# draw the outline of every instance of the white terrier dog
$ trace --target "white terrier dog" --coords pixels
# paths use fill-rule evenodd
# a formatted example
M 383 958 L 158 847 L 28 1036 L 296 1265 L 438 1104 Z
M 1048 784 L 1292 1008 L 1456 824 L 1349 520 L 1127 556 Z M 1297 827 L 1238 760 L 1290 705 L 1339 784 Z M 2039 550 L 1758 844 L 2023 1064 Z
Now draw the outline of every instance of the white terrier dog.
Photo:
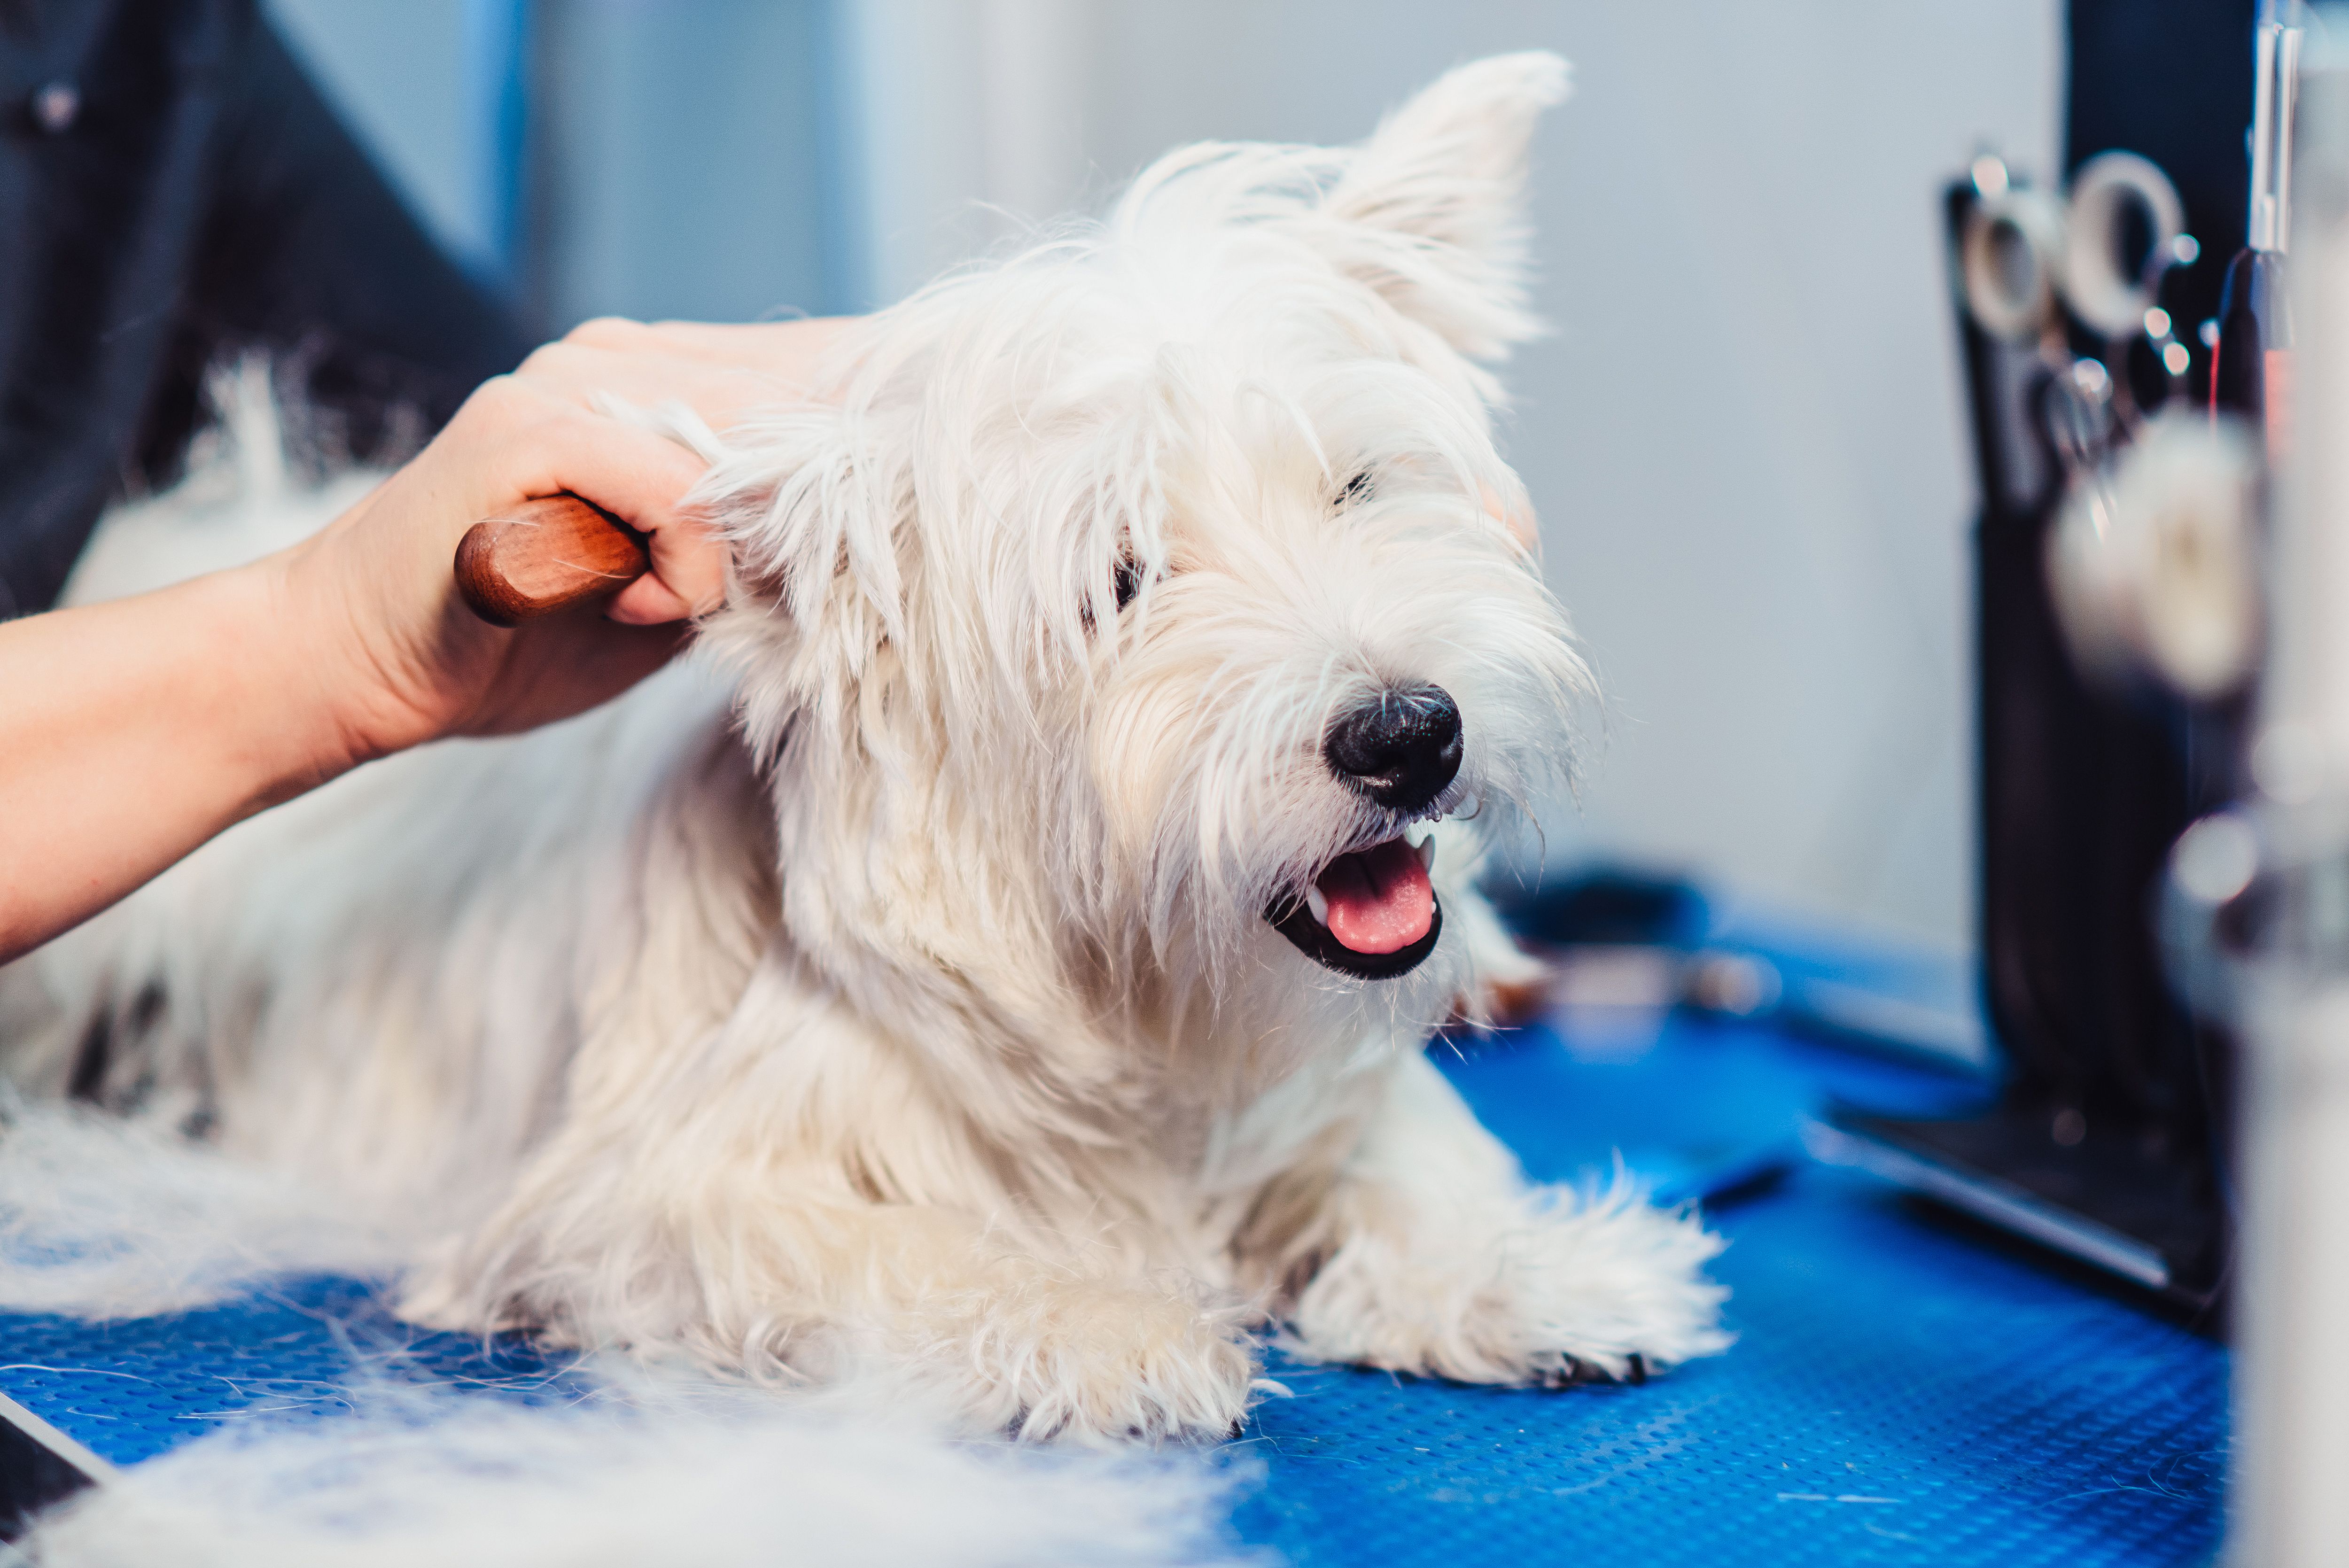
M 1531 1189 L 1423 1052 L 1456 997 L 1523 967 L 1470 879 L 1493 818 L 1561 777 L 1585 670 L 1533 561 L 1502 521 L 1525 498 L 1492 441 L 1490 361 L 1526 336 L 1523 167 L 1534 119 L 1565 93 L 1564 63 L 1530 53 L 1455 69 L 1350 150 L 1203 144 L 1164 158 L 1095 225 L 936 284 L 864 327 L 833 406 L 783 412 L 712 438 L 705 501 L 733 543 L 736 573 L 696 661 L 582 718 L 514 740 L 447 742 L 383 762 L 247 823 L 10 974 L 20 1080 L 167 1119 L 410 1222 L 427 1237 L 404 1305 L 420 1322 L 675 1354 L 771 1378 L 893 1367 L 980 1425 L 1082 1439 L 1228 1432 L 1245 1413 L 1264 1325 L 1310 1357 L 1494 1384 L 1638 1377 L 1723 1346 L 1703 1229 L 1630 1192 Z

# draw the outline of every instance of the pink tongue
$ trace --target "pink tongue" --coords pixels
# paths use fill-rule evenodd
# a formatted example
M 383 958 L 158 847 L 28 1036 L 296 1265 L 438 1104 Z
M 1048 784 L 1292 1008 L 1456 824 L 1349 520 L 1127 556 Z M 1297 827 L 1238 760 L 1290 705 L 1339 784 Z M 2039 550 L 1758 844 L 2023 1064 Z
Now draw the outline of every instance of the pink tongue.
M 1423 938 L 1433 923 L 1434 903 L 1431 882 L 1417 852 L 1400 837 L 1365 851 L 1339 857 L 1322 873 L 1316 883 L 1328 902 L 1328 930 L 1344 946 L 1358 953 L 1381 954 L 1398 951 Z

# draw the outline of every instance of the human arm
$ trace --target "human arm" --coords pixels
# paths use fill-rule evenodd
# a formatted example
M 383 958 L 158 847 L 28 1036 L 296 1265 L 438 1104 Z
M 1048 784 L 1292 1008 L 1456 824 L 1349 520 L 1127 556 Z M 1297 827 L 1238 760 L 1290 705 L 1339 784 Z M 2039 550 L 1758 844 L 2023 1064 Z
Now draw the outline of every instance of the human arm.
M 750 327 L 657 326 L 595 322 L 479 390 L 420 455 L 313 539 L 263 560 L 141 596 L 0 623 L 0 961 L 27 950 L 113 903 L 227 826 L 375 758 L 444 736 L 512 733 L 596 707 L 664 663 L 685 641 L 687 616 L 713 606 L 723 591 L 725 557 L 682 505 L 702 465 L 677 444 L 595 407 L 601 392 L 640 405 L 679 399 L 720 428 L 750 407 L 805 399 L 839 324 L 812 321 Z M 527 499 L 567 490 L 588 496 L 650 536 L 653 570 L 605 606 L 578 606 L 512 631 L 488 626 L 463 606 L 450 577 L 455 544 L 472 522 Z

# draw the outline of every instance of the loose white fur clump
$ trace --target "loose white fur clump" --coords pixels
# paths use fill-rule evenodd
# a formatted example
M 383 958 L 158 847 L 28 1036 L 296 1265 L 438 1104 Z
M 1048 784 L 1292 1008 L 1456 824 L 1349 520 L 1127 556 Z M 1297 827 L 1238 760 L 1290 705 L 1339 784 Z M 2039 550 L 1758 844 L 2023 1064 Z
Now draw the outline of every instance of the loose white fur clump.
M 0 1084 L 0 1311 L 49 1313 L 102 1321 L 179 1312 L 230 1299 L 274 1276 L 308 1274 L 390 1277 L 415 1255 L 416 1239 L 356 1219 L 348 1198 L 305 1189 L 282 1175 L 237 1163 L 150 1125 L 103 1115 L 88 1108 L 23 1102 Z
M 565 1368 L 564 1398 L 517 1386 L 504 1398 L 442 1387 L 379 1367 L 360 1349 L 346 1385 L 311 1388 L 309 1405 L 350 1412 L 317 1421 L 251 1416 L 123 1472 L 47 1514 L 28 1547 L 44 1568 L 103 1568 L 165 1563 L 227 1568 L 415 1563 L 496 1565 L 778 1563 L 908 1568 L 1050 1564 L 1181 1568 L 1243 1561 L 1220 1533 L 1231 1496 L 1253 1472 L 1180 1455 L 1143 1462 L 1060 1456 L 946 1436 L 920 1391 L 884 1378 L 785 1396 L 605 1360 Z M 107 1318 L 181 1310 L 225 1300 L 275 1274 L 385 1272 L 413 1253 L 287 1179 L 85 1109 L 0 1103 L 0 1309 Z
M 689 1563 L 707 1568 L 1192 1568 L 1261 1561 L 1226 1540 L 1219 1525 L 1240 1472 L 1185 1458 L 1119 1460 L 948 1442 L 917 1427 L 731 1401 L 706 1391 L 690 1399 L 540 1408 L 388 1388 L 355 1394 L 359 1414 L 295 1427 L 229 1428 L 142 1464 L 51 1511 L 26 1544 L 42 1568 L 312 1568 L 316 1565 L 460 1568 L 636 1568 L 643 1563 Z
M 1534 1190 L 1423 1057 L 1428 1034 L 1483 983 L 1524 968 L 1473 884 L 1490 832 L 1569 769 L 1587 672 L 1537 562 L 1503 523 L 1526 500 L 1494 440 L 1495 360 L 1527 335 L 1523 169 L 1536 118 L 1565 92 L 1563 62 L 1526 54 L 1460 67 L 1350 149 L 1213 145 L 1178 150 L 1142 175 L 1103 222 L 945 279 L 855 330 L 825 400 L 713 433 L 673 421 L 712 461 L 701 500 L 734 549 L 728 602 L 699 628 L 701 655 L 595 713 L 511 741 L 444 743 L 373 765 L 227 833 L 123 905 L 0 975 L 0 1049 L 18 1082 L 185 1129 L 430 1236 L 406 1277 L 402 1311 L 426 1324 L 674 1357 L 776 1385 L 884 1374 L 978 1428 L 1087 1442 L 1229 1432 L 1247 1408 L 1262 1335 L 1284 1331 L 1306 1354 L 1505 1384 L 1658 1370 L 1723 1346 L 1702 1226 L 1626 1196 Z M 1434 908 L 1415 967 L 1371 979 L 1275 927 L 1338 861 L 1432 830 Z M 1341 716 L 1435 686 L 1457 707 L 1457 773 L 1433 793 L 1385 804 L 1325 748 Z

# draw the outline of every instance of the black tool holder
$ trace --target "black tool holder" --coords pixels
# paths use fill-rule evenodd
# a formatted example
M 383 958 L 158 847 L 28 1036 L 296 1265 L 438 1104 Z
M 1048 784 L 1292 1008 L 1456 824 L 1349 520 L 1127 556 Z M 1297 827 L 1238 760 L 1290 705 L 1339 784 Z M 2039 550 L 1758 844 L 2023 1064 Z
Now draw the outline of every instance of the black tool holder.
M 1915 1120 L 1837 1110 L 1848 1153 L 1930 1197 L 2140 1284 L 2206 1323 L 2216 1323 L 2231 1246 L 2226 1142 L 2232 1049 L 2223 1032 L 2189 1016 L 2166 978 L 2155 923 L 2168 851 L 2189 821 L 2236 796 L 2240 707 L 2193 710 L 2153 688 L 2121 692 L 2084 681 L 2071 661 L 2050 594 L 2045 550 L 2064 485 L 2037 407 L 2050 375 L 2033 352 L 1992 339 L 1970 316 L 1959 274 L 1959 242 L 1979 194 L 1970 179 L 1946 191 L 1947 251 L 1982 494 L 1975 544 L 1982 976 L 1988 1016 L 2012 1063 L 2002 1094 L 1985 1114 L 1959 1120 Z M 2189 329 L 2217 314 L 2218 279 L 2243 237 L 2242 127 L 2248 123 L 2251 5 L 2107 3 L 2073 5 L 2070 165 L 2114 147 L 2149 156 L 2178 184 L 2202 256 L 2168 278 L 2161 296 L 2196 355 L 2188 386 L 2209 387 L 2209 350 Z M 2108 365 L 2150 398 L 2160 395 L 2142 366 Z M 2095 353 L 2103 346 L 2075 331 L 2075 352 Z

